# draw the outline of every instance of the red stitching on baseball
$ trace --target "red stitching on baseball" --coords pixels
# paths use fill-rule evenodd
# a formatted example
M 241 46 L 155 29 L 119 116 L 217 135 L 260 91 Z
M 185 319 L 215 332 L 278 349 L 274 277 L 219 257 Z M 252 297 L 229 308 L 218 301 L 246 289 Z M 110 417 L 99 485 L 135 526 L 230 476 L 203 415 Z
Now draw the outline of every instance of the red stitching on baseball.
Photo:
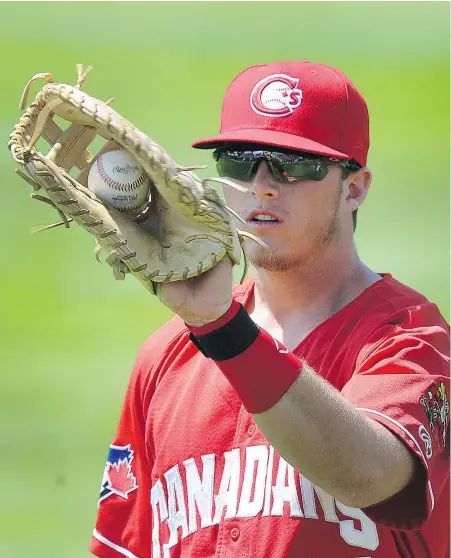
M 136 189 L 144 183 L 145 175 L 143 171 L 138 178 L 131 183 L 125 185 L 115 181 L 107 174 L 104 168 L 100 156 L 96 161 L 99 174 L 100 178 L 108 184 L 109 186 L 119 190 L 128 192 L 132 191 Z

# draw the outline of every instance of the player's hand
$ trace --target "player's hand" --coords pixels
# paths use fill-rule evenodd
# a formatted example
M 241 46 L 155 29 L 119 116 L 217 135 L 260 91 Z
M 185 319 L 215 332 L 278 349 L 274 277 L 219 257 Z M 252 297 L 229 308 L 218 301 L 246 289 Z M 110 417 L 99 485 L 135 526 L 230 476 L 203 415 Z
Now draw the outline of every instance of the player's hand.
M 232 261 L 226 256 L 217 266 L 197 277 L 186 280 L 167 283 L 154 283 L 158 298 L 170 309 L 181 317 L 189 326 L 201 326 L 214 321 L 221 317 L 230 307 L 232 302 L 232 288 L 233 284 Z

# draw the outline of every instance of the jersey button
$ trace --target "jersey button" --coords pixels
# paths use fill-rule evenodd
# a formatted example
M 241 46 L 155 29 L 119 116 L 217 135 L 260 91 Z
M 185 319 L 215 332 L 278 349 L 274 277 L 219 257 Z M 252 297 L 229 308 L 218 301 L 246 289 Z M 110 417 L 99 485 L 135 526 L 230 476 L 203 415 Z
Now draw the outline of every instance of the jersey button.
M 247 432 L 249 437 L 252 437 L 255 432 L 255 428 L 256 430 L 255 424 L 251 424 L 248 428 Z
M 240 532 L 238 528 L 235 527 L 231 529 L 230 534 L 231 538 L 233 541 L 237 541 L 240 535 Z

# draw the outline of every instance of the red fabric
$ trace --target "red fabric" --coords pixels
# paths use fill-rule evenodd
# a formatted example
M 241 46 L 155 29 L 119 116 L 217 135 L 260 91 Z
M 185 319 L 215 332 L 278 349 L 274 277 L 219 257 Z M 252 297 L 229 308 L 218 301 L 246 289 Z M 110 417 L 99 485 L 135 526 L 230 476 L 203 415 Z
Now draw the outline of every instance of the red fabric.
M 172 558 L 246 557 L 297 558 L 357 558 L 444 558 L 449 556 L 449 443 L 441 446 L 443 440 L 436 413 L 432 428 L 421 397 L 433 402 L 437 393 L 434 387 L 444 381 L 449 398 L 449 330 L 433 304 L 387 275 L 317 328 L 293 352 L 343 393 L 350 403 L 394 432 L 418 456 L 423 472 L 412 487 L 383 504 L 363 510 L 350 508 L 333 499 L 284 462 L 274 451 L 259 430 L 234 389 L 214 362 L 205 358 L 189 340 L 186 326 L 176 317 L 148 339 L 139 352 L 124 403 L 118 430 L 113 440 L 114 447 L 133 449 L 134 455 L 128 474 L 136 477 L 137 488 L 121 496 L 122 487 L 109 495 L 108 480 L 104 475 L 107 496 L 100 501 L 96 527 L 97 537 L 92 538 L 91 551 L 101 558 L 155 558 L 166 553 Z M 235 289 L 235 298 L 245 306 L 253 293 L 253 281 Z M 429 451 L 424 441 L 431 439 Z
M 449 350 L 449 342 L 440 327 L 424 327 L 422 321 L 431 320 L 431 309 L 422 311 L 422 320 L 416 308 L 399 312 L 391 321 L 395 322 L 382 327 L 368 342 L 368 350 L 357 362 L 357 371 L 341 392 L 349 401 L 363 413 L 390 429 L 418 456 L 424 466 L 426 483 L 423 478 L 390 501 L 367 509 L 365 513 L 377 522 L 403 529 L 411 529 L 423 524 L 430 515 L 435 502 L 435 492 L 441 493 L 449 472 L 449 455 L 445 448 L 449 448 L 449 429 L 445 438 L 438 432 L 440 425 L 437 420 L 433 427 L 428 423 L 426 411 L 420 401 L 422 395 L 427 394 L 432 386 L 439 386 L 443 381 L 448 398 L 450 393 L 449 378 L 449 361 L 445 356 Z M 411 510 L 408 515 L 401 513 L 404 506 Z M 430 442 L 431 446 L 425 444 L 424 435 Z M 446 421 L 450 421 L 448 411 Z M 423 490 L 418 489 L 421 482 Z
M 193 148 L 214 148 L 225 142 L 250 142 L 271 145 L 346 159 L 354 159 L 365 167 L 369 145 L 369 119 L 366 103 L 351 81 L 340 71 L 331 67 L 306 61 L 292 62 L 279 62 L 247 68 L 234 79 L 225 95 L 221 117 L 220 135 L 193 142 Z
M 281 399 L 285 392 L 289 389 L 301 372 L 302 362 L 294 354 L 289 352 L 282 344 L 278 342 L 268 333 L 261 329 L 257 338 L 248 349 L 236 357 L 215 363 L 234 388 L 239 396 L 244 406 L 249 413 L 260 413 L 270 408 Z

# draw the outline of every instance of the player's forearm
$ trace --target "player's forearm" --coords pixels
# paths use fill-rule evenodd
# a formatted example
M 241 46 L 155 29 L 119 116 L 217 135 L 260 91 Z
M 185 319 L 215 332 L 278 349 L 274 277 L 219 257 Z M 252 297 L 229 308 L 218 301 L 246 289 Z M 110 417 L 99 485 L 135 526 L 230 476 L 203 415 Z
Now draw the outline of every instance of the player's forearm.
M 255 421 L 274 448 L 284 459 L 310 480 L 345 504 L 357 507 L 363 507 L 383 501 L 398 492 L 409 483 L 415 471 L 416 459 L 400 440 L 381 425 L 362 415 L 347 403 L 340 393 L 305 364 L 303 370 L 295 382 L 280 400 L 268 410 L 253 415 Z

